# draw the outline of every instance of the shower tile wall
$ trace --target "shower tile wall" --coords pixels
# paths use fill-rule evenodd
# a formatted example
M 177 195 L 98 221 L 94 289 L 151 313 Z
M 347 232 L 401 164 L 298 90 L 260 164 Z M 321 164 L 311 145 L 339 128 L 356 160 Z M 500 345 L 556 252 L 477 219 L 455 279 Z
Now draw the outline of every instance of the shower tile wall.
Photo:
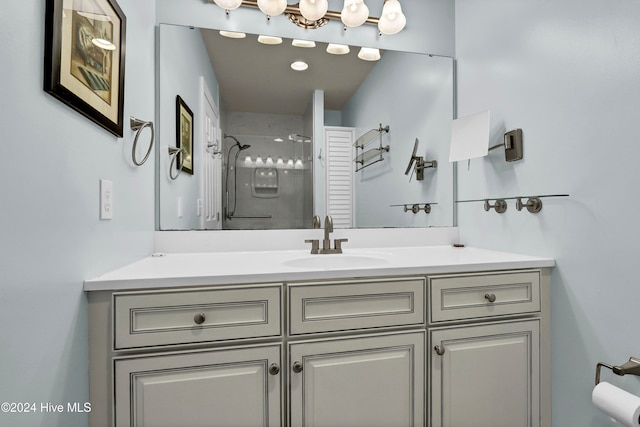
M 310 135 L 311 131 L 306 133 L 303 116 L 250 113 L 239 113 L 227 112 L 223 126 L 223 132 L 237 138 L 241 144 L 248 144 L 252 147 L 240 152 L 234 173 L 235 149 L 231 151 L 228 192 L 230 207 L 226 207 L 227 197 L 223 193 L 223 205 L 226 211 L 233 208 L 233 198 L 237 188 L 237 196 L 234 216 L 231 220 L 224 218 L 223 229 L 274 229 L 305 228 L 310 226 L 311 219 L 308 213 L 313 209 L 307 204 L 313 204 L 312 198 L 307 196 L 312 193 L 312 143 L 294 142 L 288 139 L 289 134 Z M 277 191 L 261 191 L 255 189 L 256 175 L 256 167 L 259 175 L 263 171 L 277 173 Z M 255 164 L 258 155 L 265 163 L 268 157 L 272 158 L 273 166 Z M 224 141 L 224 156 L 235 142 L 227 137 Z M 276 165 L 278 157 L 283 159 L 283 165 Z M 241 218 L 262 216 L 271 216 L 271 218 Z M 234 175 L 237 175 L 237 184 L 234 189 Z M 286 166 L 290 158 L 294 166 Z M 284 141 L 273 141 L 278 136 Z M 251 162 L 245 162 L 247 156 L 251 158 Z M 223 178 L 226 182 L 226 165 Z

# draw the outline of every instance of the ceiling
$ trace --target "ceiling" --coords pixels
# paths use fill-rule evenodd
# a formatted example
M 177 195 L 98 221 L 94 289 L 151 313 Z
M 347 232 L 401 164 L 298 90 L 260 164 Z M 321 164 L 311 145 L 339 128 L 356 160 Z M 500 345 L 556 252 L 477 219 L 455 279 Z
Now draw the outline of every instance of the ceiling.
M 343 55 L 333 55 L 326 52 L 327 43 L 316 42 L 316 48 L 302 48 L 292 46 L 290 39 L 284 39 L 283 43 L 278 45 L 265 45 L 257 41 L 257 35 L 248 34 L 245 39 L 233 39 L 220 36 L 217 30 L 201 29 L 201 33 L 219 84 L 220 101 L 228 111 L 281 114 L 303 114 L 310 102 L 314 89 L 322 89 L 325 93 L 325 110 L 341 110 L 345 103 L 349 100 L 377 62 L 364 61 L 357 57 L 359 47 L 351 47 L 350 53 Z M 294 71 L 289 66 L 295 60 L 303 60 L 310 65 L 306 71 Z

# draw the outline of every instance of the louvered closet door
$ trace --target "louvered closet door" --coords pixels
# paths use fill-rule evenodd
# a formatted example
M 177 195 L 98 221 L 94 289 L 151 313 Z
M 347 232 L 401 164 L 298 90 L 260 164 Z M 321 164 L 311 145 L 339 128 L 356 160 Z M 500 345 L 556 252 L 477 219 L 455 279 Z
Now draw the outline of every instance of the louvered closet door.
M 354 178 L 353 155 L 354 129 L 350 128 L 325 128 L 326 174 L 327 214 L 332 216 L 334 228 L 348 228 L 353 226 L 354 220 Z

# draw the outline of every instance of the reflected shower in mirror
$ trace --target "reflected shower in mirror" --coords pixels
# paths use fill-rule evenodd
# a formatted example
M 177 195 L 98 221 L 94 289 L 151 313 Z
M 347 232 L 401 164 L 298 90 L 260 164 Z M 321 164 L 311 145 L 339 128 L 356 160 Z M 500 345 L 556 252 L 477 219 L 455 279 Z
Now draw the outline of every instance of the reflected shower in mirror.
M 340 55 L 327 54 L 327 44 L 316 42 L 314 47 L 306 48 L 285 39 L 277 45 L 260 44 L 257 35 L 246 34 L 244 38 L 234 39 L 221 36 L 218 31 L 162 24 L 159 29 L 158 110 L 159 125 L 158 216 L 160 230 L 221 229 L 277 229 L 310 228 L 314 213 L 323 217 L 337 198 L 345 199 L 350 219 L 342 226 L 367 227 L 406 227 L 449 226 L 453 225 L 453 166 L 447 162 L 453 106 L 453 62 L 451 58 L 384 50 L 376 62 L 358 59 L 359 48 L 352 46 L 349 53 Z M 176 145 L 175 99 L 178 94 L 194 113 L 193 174 L 181 174 L 177 180 L 169 179 L 170 161 L 166 147 Z M 390 127 L 382 143 L 390 148 L 382 161 L 356 173 L 354 140 L 377 127 L 381 122 Z M 429 171 L 422 182 L 407 182 L 403 172 L 417 137 L 421 140 L 419 156 L 442 161 L 436 171 Z M 396 204 L 434 203 L 434 208 L 430 214 L 404 213 Z M 335 141 L 330 144 L 325 136 L 332 130 L 347 130 L 337 157 Z M 290 65 L 295 61 L 303 61 L 309 65 L 305 71 L 294 71 Z M 335 192 L 335 177 L 350 188 Z

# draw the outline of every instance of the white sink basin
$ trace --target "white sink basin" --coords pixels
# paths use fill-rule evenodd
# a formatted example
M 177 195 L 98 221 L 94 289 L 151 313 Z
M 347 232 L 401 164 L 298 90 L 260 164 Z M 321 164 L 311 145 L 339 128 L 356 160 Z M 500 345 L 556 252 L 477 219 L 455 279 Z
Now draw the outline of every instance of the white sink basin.
M 298 258 L 291 259 L 283 262 L 283 265 L 291 267 L 310 269 L 333 269 L 360 268 L 372 266 L 378 266 L 382 264 L 386 264 L 389 262 L 382 256 L 347 254 L 312 254 Z

